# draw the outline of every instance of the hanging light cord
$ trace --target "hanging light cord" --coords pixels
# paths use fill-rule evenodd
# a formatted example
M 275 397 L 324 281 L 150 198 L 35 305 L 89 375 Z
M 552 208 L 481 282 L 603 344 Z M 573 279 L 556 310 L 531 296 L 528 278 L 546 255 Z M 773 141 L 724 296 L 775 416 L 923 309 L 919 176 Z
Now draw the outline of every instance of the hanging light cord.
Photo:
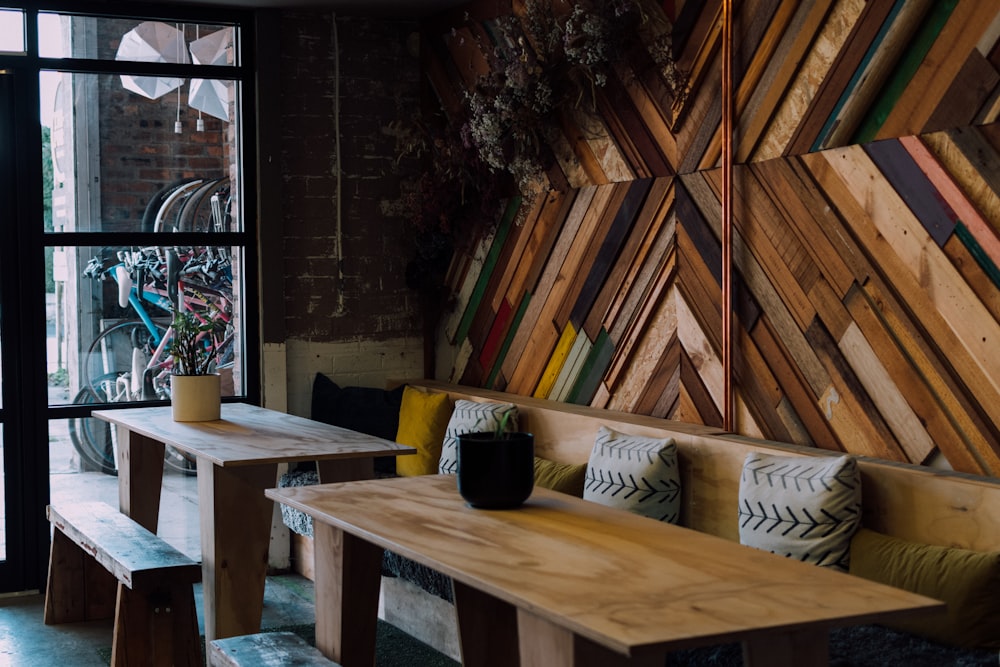
M 342 314 L 345 310 L 344 287 L 343 254 L 342 215 L 341 156 L 340 109 L 340 68 L 339 45 L 337 26 L 337 17 L 334 13 L 332 24 L 332 37 L 334 53 L 334 84 L 333 105 L 335 144 L 335 161 L 334 165 L 336 181 L 336 231 L 335 244 L 337 260 L 338 280 L 336 314 Z

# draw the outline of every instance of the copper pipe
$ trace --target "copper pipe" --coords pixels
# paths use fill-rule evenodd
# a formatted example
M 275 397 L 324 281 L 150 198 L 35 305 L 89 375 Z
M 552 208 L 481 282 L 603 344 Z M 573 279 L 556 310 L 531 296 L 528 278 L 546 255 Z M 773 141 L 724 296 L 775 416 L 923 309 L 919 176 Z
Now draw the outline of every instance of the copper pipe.
M 735 432 L 732 363 L 733 346 L 732 335 L 733 330 L 732 315 L 733 304 L 732 291 L 732 259 L 733 129 L 733 38 L 732 34 L 733 12 L 732 0 L 723 0 L 722 53 L 722 209 L 721 215 L 722 237 L 722 293 L 721 297 L 723 378 L 723 429 L 730 432 Z

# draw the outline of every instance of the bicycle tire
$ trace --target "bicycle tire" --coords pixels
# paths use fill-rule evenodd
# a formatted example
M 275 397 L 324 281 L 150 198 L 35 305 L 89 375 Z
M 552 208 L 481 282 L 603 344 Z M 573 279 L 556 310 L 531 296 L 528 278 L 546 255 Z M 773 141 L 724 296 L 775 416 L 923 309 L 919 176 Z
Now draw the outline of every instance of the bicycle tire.
M 166 197 L 157 214 L 154 224 L 154 232 L 172 232 L 177 231 L 178 218 L 182 205 L 196 188 L 203 183 L 204 179 L 195 179 L 176 188 Z
M 89 346 L 83 364 L 83 385 L 90 388 L 95 395 L 108 394 L 93 378 L 100 378 L 105 383 L 109 375 L 118 376 L 131 371 L 133 346 L 138 342 L 147 354 L 151 354 L 157 345 L 142 319 L 120 321 L 100 333 Z M 166 326 L 156 323 L 155 325 L 161 338 L 166 334 Z
M 182 205 L 179 213 L 177 227 L 181 231 L 206 232 L 215 232 L 211 209 L 211 196 L 224 187 L 230 181 L 227 177 L 207 181 L 195 190 Z
M 70 418 L 68 425 L 69 435 L 74 448 L 83 461 L 104 474 L 117 475 L 116 461 L 114 459 L 113 443 L 110 431 L 111 427 L 109 423 L 90 417 Z M 73 404 L 99 404 L 108 402 L 93 392 L 89 386 L 83 386 L 73 400 Z
M 156 218 L 164 202 L 171 193 L 178 188 L 193 181 L 198 180 L 197 177 L 186 177 L 174 181 L 156 192 L 147 204 L 143 214 L 141 230 L 145 232 L 151 232 L 155 231 Z

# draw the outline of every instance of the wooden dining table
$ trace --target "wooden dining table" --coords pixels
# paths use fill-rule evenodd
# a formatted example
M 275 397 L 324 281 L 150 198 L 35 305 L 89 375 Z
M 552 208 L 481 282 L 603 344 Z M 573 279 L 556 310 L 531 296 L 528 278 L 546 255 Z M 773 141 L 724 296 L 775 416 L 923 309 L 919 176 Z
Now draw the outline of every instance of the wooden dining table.
M 416 453 L 414 449 L 377 437 L 248 404 L 226 403 L 222 407 L 220 420 L 203 422 L 174 422 L 170 406 L 93 411 L 92 416 L 116 425 L 120 510 L 152 532 L 157 531 L 165 449 L 166 445 L 197 460 L 197 485 L 202 556 L 205 636 L 207 640 L 258 632 L 260 627 L 274 503 L 263 492 L 277 483 L 278 464 L 316 461 L 321 482 L 367 479 L 374 476 L 374 458 Z
M 463 665 L 478 667 L 607 667 L 634 665 L 662 667 L 669 650 L 742 641 L 745 664 L 820 667 L 828 662 L 828 630 L 833 627 L 893 620 L 943 607 L 938 601 L 836 571 L 796 561 L 713 536 L 537 487 L 523 507 L 509 510 L 472 509 L 459 497 L 454 476 L 431 475 L 267 490 L 267 496 L 314 517 L 317 648 L 345 667 L 373 665 L 381 554 L 386 548 L 452 577 Z

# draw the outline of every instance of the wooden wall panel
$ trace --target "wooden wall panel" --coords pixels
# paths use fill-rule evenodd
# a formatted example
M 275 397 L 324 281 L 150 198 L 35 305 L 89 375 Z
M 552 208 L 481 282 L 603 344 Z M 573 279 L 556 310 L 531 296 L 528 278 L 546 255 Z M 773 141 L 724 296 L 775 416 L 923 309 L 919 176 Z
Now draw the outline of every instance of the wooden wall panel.
M 738 431 L 827 449 L 919 463 L 935 460 L 970 473 L 1000 475 L 1000 220 L 1000 10 L 995 3 L 921 0 L 755 0 L 737 4 L 736 159 L 733 200 L 736 332 L 735 380 Z M 554 122 L 547 196 L 524 199 L 523 209 L 455 255 L 448 281 L 458 306 L 440 328 L 455 352 L 452 376 L 470 384 L 704 423 L 721 425 L 721 345 L 720 0 L 681 3 L 673 37 L 679 64 L 689 74 L 687 94 L 674 96 L 639 48 L 611 68 L 594 116 L 566 109 Z M 485 0 L 426 24 L 424 61 L 430 85 L 454 118 L 464 90 L 495 60 L 489 49 L 490 22 L 503 7 Z M 524 16 L 524 3 L 514 1 L 512 10 Z M 647 11 L 663 5 L 642 0 Z

